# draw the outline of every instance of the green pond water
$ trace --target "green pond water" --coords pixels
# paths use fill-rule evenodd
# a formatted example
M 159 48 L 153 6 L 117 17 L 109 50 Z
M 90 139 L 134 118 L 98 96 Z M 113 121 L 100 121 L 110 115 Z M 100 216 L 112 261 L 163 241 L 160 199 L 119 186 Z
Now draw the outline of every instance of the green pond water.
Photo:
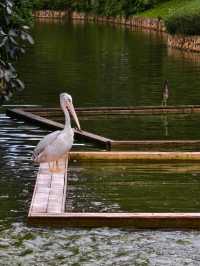
M 49 106 L 58 106 L 58 93 L 65 91 L 73 95 L 75 106 L 117 106 L 140 105 L 161 105 L 161 84 L 167 78 L 170 82 L 170 95 L 169 104 L 200 104 L 200 55 L 167 49 L 165 45 L 165 37 L 155 33 L 143 32 L 105 25 L 44 21 L 36 23 L 33 32 L 36 44 L 18 64 L 21 75 L 27 86 L 25 91 L 15 96 L 9 104 L 31 104 Z M 33 125 L 7 117 L 3 108 L 0 115 L 0 168 L 1 172 L 0 185 L 0 265 L 82 265 L 86 266 L 101 265 L 181 265 L 200 265 L 200 231 L 161 231 L 99 228 L 93 229 L 60 229 L 31 227 L 27 225 L 26 219 L 38 168 L 31 162 L 31 152 L 38 141 L 49 132 Z M 83 164 L 71 163 L 69 169 L 68 199 L 66 209 L 72 211 L 120 211 L 173 211 L 200 212 L 200 164 L 141 164 L 137 163 L 119 164 Z M 117 139 L 200 139 L 200 115 L 169 115 L 167 116 L 146 116 L 90 119 L 82 118 L 81 123 L 83 128 Z M 93 145 L 75 142 L 74 149 L 94 149 Z
M 199 212 L 200 208 L 200 199 L 199 195 L 200 187 L 200 166 L 197 164 L 186 163 L 178 164 L 167 164 L 149 163 L 145 164 L 135 163 L 127 163 L 117 164 L 112 163 L 86 164 L 71 163 L 69 172 L 66 208 L 68 211 L 83 212 L 81 211 L 90 212 L 173 212 Z

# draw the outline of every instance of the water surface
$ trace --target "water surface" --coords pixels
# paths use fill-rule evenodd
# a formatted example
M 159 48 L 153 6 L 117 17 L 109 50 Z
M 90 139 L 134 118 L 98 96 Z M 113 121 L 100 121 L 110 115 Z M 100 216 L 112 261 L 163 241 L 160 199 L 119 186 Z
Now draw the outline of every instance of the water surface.
M 11 103 L 18 104 L 36 104 L 48 106 L 58 106 L 58 94 L 64 90 L 72 94 L 76 106 L 98 106 L 159 105 L 161 101 L 161 84 L 167 77 L 171 86 L 169 104 L 199 104 L 200 89 L 199 61 L 199 55 L 168 50 L 165 45 L 164 37 L 154 33 L 133 31 L 106 25 L 82 24 L 78 23 L 74 24 L 58 22 L 37 22 L 34 29 L 36 44 L 26 56 L 19 62 L 19 69 L 27 85 L 26 91 L 15 96 Z M 28 227 L 26 221 L 27 214 L 32 194 L 34 183 L 38 168 L 34 166 L 30 158 L 33 148 L 41 137 L 49 132 L 36 126 L 13 120 L 7 117 L 2 113 L 0 117 L 0 167 L 1 171 L 0 188 L 0 265 L 82 265 L 86 266 L 101 265 L 181 265 L 200 265 L 200 235 L 198 231 L 141 231 L 103 228 L 99 229 L 59 229 Z M 127 202 L 121 202 L 120 194 L 123 190 L 118 191 L 114 200 L 110 202 L 110 195 L 116 187 L 116 182 L 121 181 L 121 177 L 129 181 L 135 179 L 136 185 L 146 189 L 149 182 L 160 185 L 157 192 L 163 192 L 160 188 L 170 184 L 169 195 L 173 190 L 175 183 L 178 190 L 178 182 L 184 183 L 184 194 L 178 191 L 179 199 L 183 198 L 184 206 L 190 208 L 199 207 L 199 199 L 191 196 L 198 196 L 199 181 L 200 175 L 198 165 L 166 166 L 157 172 L 155 168 L 142 169 L 141 165 L 136 167 L 112 166 L 95 172 L 87 167 L 73 165 L 70 169 L 71 177 L 71 185 L 83 186 L 88 182 L 89 195 L 93 193 L 91 179 L 96 177 L 95 181 L 104 181 L 107 190 L 102 189 L 101 184 L 95 195 L 98 201 L 94 204 L 88 198 L 86 207 L 107 207 L 129 210 Z M 199 133 L 198 116 L 168 116 L 168 136 L 166 136 L 166 126 L 163 127 L 163 117 L 135 117 L 133 120 L 109 121 L 105 120 L 99 121 L 85 122 L 85 127 L 95 128 L 97 124 L 108 135 L 115 129 L 113 137 L 130 137 L 128 123 L 131 124 L 131 138 L 172 138 L 176 137 L 198 139 Z M 185 194 L 186 188 L 193 184 L 190 193 Z M 162 201 L 165 196 L 164 192 L 160 194 Z M 79 201 L 73 200 L 75 208 Z M 122 188 L 128 188 L 124 181 Z M 109 180 L 112 181 L 112 191 L 110 187 Z M 78 143 L 78 148 L 83 147 Z M 145 204 L 139 206 L 144 208 Z

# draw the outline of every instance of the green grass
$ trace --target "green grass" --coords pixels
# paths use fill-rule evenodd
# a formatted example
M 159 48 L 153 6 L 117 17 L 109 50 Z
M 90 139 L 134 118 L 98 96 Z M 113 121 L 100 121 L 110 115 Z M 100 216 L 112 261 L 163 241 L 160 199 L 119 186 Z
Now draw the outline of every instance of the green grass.
M 200 0 L 171 0 L 164 3 L 160 4 L 159 4 L 155 7 L 151 9 L 144 12 L 139 13 L 138 15 L 146 17 L 153 17 L 155 18 L 160 17 L 164 19 L 169 16 L 171 15 L 180 9 L 184 8 L 188 10 L 192 9 L 191 10 L 191 11 L 197 8 L 200 8 Z
M 164 3 L 160 4 L 159 4 L 153 8 L 147 11 L 139 13 L 138 15 L 145 17 L 162 18 L 165 22 L 166 28 L 168 33 L 172 34 L 195 35 L 200 35 L 200 0 L 171 0 Z

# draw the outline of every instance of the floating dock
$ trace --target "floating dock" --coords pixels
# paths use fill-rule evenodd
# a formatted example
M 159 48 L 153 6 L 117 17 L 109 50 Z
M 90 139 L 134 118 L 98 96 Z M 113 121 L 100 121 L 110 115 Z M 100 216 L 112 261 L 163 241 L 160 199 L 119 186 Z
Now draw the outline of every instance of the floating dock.
M 154 149 L 179 148 L 183 147 L 196 148 L 200 147 L 200 140 L 132 140 L 114 140 L 108 137 L 102 136 L 89 132 L 85 131 L 81 131 L 75 130 L 75 137 L 79 140 L 90 142 L 95 144 L 105 149 L 109 150 L 136 149 L 140 148 L 145 149 Z M 162 114 L 166 115 L 175 114 L 189 114 L 200 113 L 200 106 L 198 105 L 195 106 L 189 105 L 187 106 L 170 106 L 164 107 L 160 106 L 134 107 L 99 107 L 77 108 L 76 109 L 78 116 L 94 117 L 98 116 L 125 115 L 149 115 Z M 60 108 L 52 108 L 30 107 L 26 107 L 24 108 L 20 107 L 20 108 L 7 109 L 7 115 L 14 118 L 22 119 L 24 120 L 51 130 L 61 129 L 64 127 L 63 122 L 63 114 Z
M 65 226 L 74 227 L 103 227 L 107 226 L 114 227 L 132 227 L 140 229 L 150 228 L 153 229 L 163 228 L 176 229 L 200 229 L 200 213 L 173 213 L 169 212 L 163 213 L 102 213 L 80 212 L 76 213 L 66 212 L 65 207 L 68 200 L 67 191 L 67 171 L 68 163 L 64 160 L 60 160 L 58 165 L 61 165 L 63 170 L 58 173 L 52 173 L 49 171 L 48 164 L 40 164 L 30 208 L 28 216 L 28 222 L 33 225 L 45 225 L 61 227 Z M 139 161 L 143 162 L 162 161 L 173 161 L 200 162 L 200 152 L 118 152 L 111 151 L 107 152 L 70 152 L 70 160 L 80 163 L 83 161 Z M 157 149 L 169 147 L 193 147 L 191 146 L 200 147 L 200 140 L 134 140 L 128 141 L 124 140 L 120 141 L 111 139 L 88 132 L 75 130 L 75 135 L 78 139 L 94 143 L 108 150 L 112 150 L 126 148 L 135 148 L 140 147 L 146 149 L 155 148 Z M 78 116 L 85 116 L 89 117 L 96 116 L 142 115 L 169 114 L 185 114 L 200 113 L 200 106 L 180 106 L 154 107 L 110 107 L 78 108 L 76 109 Z M 7 109 L 7 115 L 11 117 L 21 119 L 46 128 L 54 130 L 63 128 L 62 118 L 63 114 L 59 108 L 22 107 L 18 108 Z
M 200 228 L 200 213 L 133 213 L 100 213 L 82 212 L 74 213 L 65 211 L 65 206 L 67 199 L 67 168 L 68 164 L 64 159 L 59 161 L 59 165 L 62 166 L 62 172 L 58 173 L 49 173 L 48 164 L 40 164 L 40 166 L 36 181 L 33 195 L 28 217 L 29 224 L 36 225 L 44 225 L 60 227 L 66 226 L 69 227 L 103 227 L 107 226 L 112 227 L 132 227 L 140 229 L 148 228 L 155 229 L 161 228 L 188 229 Z M 136 153 L 128 152 L 130 153 L 100 152 L 71 152 L 70 155 L 71 160 L 75 160 L 78 162 L 82 160 L 99 160 L 105 158 L 111 160 L 126 160 L 135 159 Z M 174 153 L 159 153 L 160 159 L 168 158 L 177 159 L 176 154 Z M 185 155 L 184 159 L 191 160 L 191 159 L 200 160 L 200 153 L 192 153 L 192 155 L 184 154 Z M 149 153 L 145 160 L 151 160 L 155 155 L 158 156 L 158 154 L 152 153 L 154 154 Z M 142 158 L 137 157 L 138 161 Z

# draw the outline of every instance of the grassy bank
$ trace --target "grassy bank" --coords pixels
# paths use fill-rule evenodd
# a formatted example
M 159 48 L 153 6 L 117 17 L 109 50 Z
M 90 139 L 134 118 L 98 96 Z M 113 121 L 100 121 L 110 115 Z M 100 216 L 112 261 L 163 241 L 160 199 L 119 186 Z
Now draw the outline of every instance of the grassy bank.
M 129 16 L 156 6 L 157 4 L 169 0 L 77 0 L 30 0 L 33 4 L 34 9 L 39 10 L 43 9 L 60 10 L 64 10 L 68 8 L 75 11 L 79 12 L 90 13 L 97 15 L 106 16 L 124 16 L 128 17 Z
M 160 4 L 157 5 L 153 8 L 147 11 L 139 13 L 140 16 L 147 17 L 162 18 L 165 22 L 167 30 L 170 34 L 174 34 L 195 35 L 200 35 L 200 1 L 198 0 L 170 0 L 170 1 Z
M 200 5 L 200 1 L 198 0 L 172 0 L 162 3 L 156 5 L 155 7 L 143 12 L 139 13 L 139 15 L 146 17 L 150 17 L 155 18 L 160 17 L 164 19 L 169 16 L 173 13 L 177 12 L 178 10 L 183 8 L 188 5 L 191 5 L 195 7 L 195 6 Z
M 159 18 L 165 21 L 166 28 L 169 33 L 173 34 L 196 35 L 200 35 L 200 0 L 78 0 L 30 0 L 33 4 L 34 10 L 65 10 L 69 9 L 73 11 L 81 12 L 99 16 L 114 17 L 122 16 L 127 18 L 132 16 L 137 15 L 144 17 Z

